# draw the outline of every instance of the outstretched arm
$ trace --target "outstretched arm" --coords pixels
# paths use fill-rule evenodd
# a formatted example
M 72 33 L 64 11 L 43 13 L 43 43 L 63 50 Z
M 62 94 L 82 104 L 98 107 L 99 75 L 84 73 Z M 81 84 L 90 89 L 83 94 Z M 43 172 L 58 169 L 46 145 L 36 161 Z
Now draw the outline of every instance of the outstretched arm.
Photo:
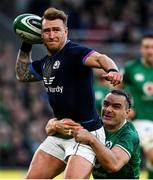
M 95 52 L 93 53 L 88 57 L 87 58 L 85 61 L 85 65 L 95 68 L 103 69 L 103 70 L 107 73 L 103 75 L 104 78 L 109 81 L 115 86 L 121 83 L 123 78 L 122 79 L 122 75 L 119 71 L 115 63 L 112 59 L 107 56 L 103 54 L 97 53 L 99 52 Z
M 19 81 L 26 82 L 38 81 L 38 80 L 31 72 L 28 65 L 32 62 L 31 57 L 31 51 L 32 45 L 27 43 L 23 42 L 19 51 L 18 54 L 16 62 L 15 71 L 16 72 L 16 76 Z

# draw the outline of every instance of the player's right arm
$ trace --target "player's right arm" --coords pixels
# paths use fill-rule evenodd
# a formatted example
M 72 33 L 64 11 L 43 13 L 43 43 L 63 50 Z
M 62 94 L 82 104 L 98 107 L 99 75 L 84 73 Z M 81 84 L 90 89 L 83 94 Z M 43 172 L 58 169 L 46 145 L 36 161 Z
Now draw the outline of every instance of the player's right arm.
M 105 54 L 101 54 L 97 52 L 94 52 L 92 53 L 88 56 L 86 58 L 84 62 L 84 64 L 93 68 L 103 69 L 106 73 L 107 74 L 103 74 L 103 76 L 106 80 L 110 81 L 111 84 L 113 84 L 113 86 L 119 85 L 122 81 L 123 78 L 121 73 L 119 71 L 117 66 L 113 60 L 106 55 Z
M 76 142 L 90 145 L 93 150 L 95 153 L 98 160 L 101 165 L 107 172 L 112 173 L 118 172 L 123 166 L 127 164 L 130 159 L 129 153 L 128 155 L 126 148 L 125 150 L 119 146 L 115 146 L 110 149 L 108 148 L 103 144 L 92 134 L 86 130 L 84 129 L 79 129 L 79 130 L 75 132 L 75 138 Z
M 16 78 L 20 81 L 24 82 L 28 82 L 39 81 L 39 79 L 38 78 L 34 76 L 30 70 L 29 65 L 32 62 L 31 57 L 31 50 L 32 46 L 33 45 L 29 44 L 23 42 L 21 46 L 21 49 L 19 50 L 16 62 L 15 70 L 16 74 Z

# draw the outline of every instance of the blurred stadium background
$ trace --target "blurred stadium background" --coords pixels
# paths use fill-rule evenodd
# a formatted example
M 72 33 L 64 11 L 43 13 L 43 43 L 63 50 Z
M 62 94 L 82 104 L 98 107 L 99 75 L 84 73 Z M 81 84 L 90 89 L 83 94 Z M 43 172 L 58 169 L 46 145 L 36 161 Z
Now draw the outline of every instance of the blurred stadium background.
M 44 127 L 48 119 L 52 117 L 51 109 L 50 109 L 43 89 L 41 83 L 33 83 L 32 84 L 21 83 L 16 80 L 14 69 L 17 51 L 20 46 L 21 41 L 18 39 L 13 31 L 12 24 L 15 17 L 20 14 L 25 13 L 33 13 L 42 16 L 43 11 L 50 6 L 62 9 L 69 15 L 68 27 L 70 28 L 69 35 L 70 39 L 87 45 L 99 51 L 105 53 L 114 59 L 118 66 L 122 68 L 127 60 L 134 57 L 139 56 L 139 42 L 142 36 L 145 34 L 153 31 L 153 0 L 1 0 L 0 3 L 0 81 L 0 179 L 22 178 L 30 162 L 32 155 L 40 143 L 45 137 Z M 43 56 L 45 52 L 44 48 L 40 45 L 35 45 L 34 47 L 33 58 L 36 59 Z M 146 172 L 144 172 L 142 177 L 146 177 Z M 142 163 L 142 170 L 146 168 Z

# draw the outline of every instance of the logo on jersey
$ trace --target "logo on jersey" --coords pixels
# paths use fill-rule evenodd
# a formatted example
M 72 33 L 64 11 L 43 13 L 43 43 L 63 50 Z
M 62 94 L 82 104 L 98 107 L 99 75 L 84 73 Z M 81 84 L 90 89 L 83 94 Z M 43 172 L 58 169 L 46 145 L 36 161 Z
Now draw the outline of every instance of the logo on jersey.
M 58 61 L 54 61 L 56 62 L 53 64 L 53 69 L 58 69 L 60 65 L 60 61 L 56 60 Z
M 144 79 L 145 79 L 143 74 L 141 73 L 137 73 L 137 75 L 136 73 L 134 77 L 136 81 L 144 81 Z
M 62 93 L 63 91 L 63 86 L 59 86 L 53 87 L 51 86 L 53 82 L 53 81 L 55 78 L 56 77 L 51 77 L 49 78 L 43 77 L 46 88 L 46 91 L 53 93 Z
M 107 148 L 111 149 L 112 145 L 112 142 L 110 141 L 106 141 L 105 145 L 106 145 Z
M 57 69 L 59 69 L 60 65 L 60 61 L 58 60 L 57 60 L 53 63 L 50 61 L 46 61 L 48 62 L 44 63 L 43 68 L 43 76 L 44 76 L 43 78 L 46 89 L 47 92 L 54 93 L 63 93 L 63 86 L 59 86 L 58 83 L 57 81 L 56 83 L 56 78 L 54 70 Z M 53 83 L 54 81 L 54 85 Z
M 151 96 L 153 95 L 153 82 L 146 82 L 143 87 L 143 89 L 146 95 Z
M 55 77 L 51 77 L 49 78 L 43 77 L 43 78 L 45 85 L 51 85 L 52 84 L 54 79 L 55 79 Z
M 48 86 L 48 88 L 46 88 L 47 91 L 53 93 L 62 93 L 63 91 L 63 86 L 55 86 L 57 87 Z

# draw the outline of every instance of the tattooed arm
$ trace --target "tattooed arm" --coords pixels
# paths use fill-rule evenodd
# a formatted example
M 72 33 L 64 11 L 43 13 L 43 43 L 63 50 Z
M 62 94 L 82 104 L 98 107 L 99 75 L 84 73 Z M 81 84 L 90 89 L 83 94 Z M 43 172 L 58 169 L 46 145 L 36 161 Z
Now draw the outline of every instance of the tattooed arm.
M 39 81 L 31 72 L 28 66 L 31 62 L 31 53 L 29 52 L 25 52 L 21 50 L 19 50 L 16 62 L 15 70 L 17 79 L 20 81 L 24 82 L 28 82 Z

